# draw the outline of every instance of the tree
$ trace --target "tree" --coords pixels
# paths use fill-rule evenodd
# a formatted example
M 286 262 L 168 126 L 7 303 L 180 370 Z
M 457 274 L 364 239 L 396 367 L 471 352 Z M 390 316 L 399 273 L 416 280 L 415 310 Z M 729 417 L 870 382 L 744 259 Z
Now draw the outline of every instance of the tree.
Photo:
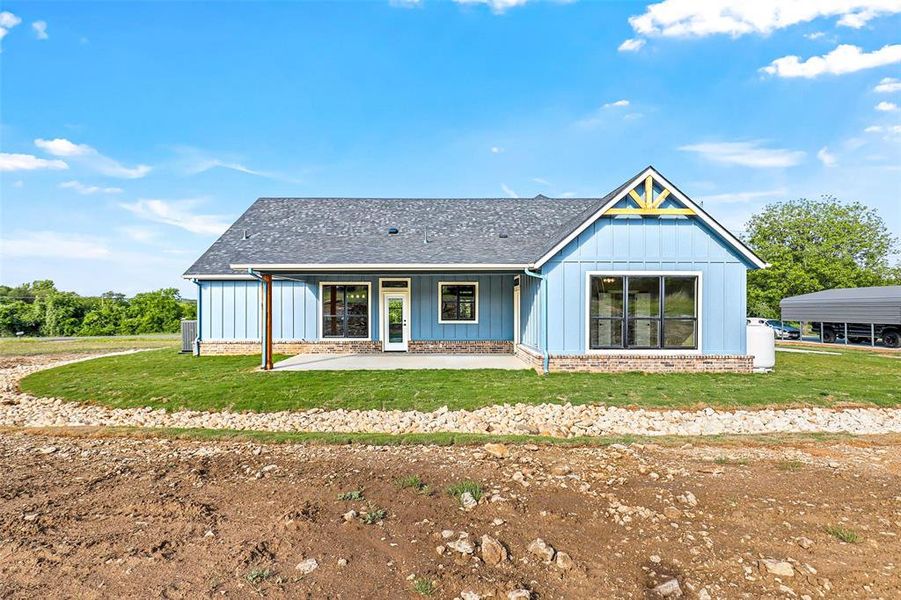
M 115 335 L 122 332 L 123 324 L 126 318 L 128 304 L 123 293 L 105 292 L 85 315 L 79 331 L 79 335 L 87 336 L 108 335 Z
M 779 303 L 782 298 L 826 289 L 886 285 L 901 282 L 901 265 L 891 266 L 889 260 L 898 243 L 876 211 L 860 203 L 843 203 L 831 196 L 823 196 L 820 201 L 801 199 L 767 205 L 759 214 L 753 216 L 746 225 L 746 241 L 762 259 L 771 264 L 769 268 L 750 272 L 748 279 L 748 311 L 751 316 L 776 317 L 780 314 Z
M 169 288 L 138 294 L 128 303 L 127 316 L 123 324 L 123 332 L 136 334 L 179 331 L 181 319 L 185 313 L 179 292 L 176 288 Z

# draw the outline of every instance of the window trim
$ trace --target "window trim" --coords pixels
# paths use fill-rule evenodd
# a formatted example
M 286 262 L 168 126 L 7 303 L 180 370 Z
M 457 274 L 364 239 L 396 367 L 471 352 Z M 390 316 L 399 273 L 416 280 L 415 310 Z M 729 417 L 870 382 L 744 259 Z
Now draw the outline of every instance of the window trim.
M 439 324 L 456 325 L 469 325 L 478 324 L 479 320 L 479 281 L 439 281 L 437 285 L 437 316 Z M 442 319 L 442 287 L 446 285 L 470 285 L 474 286 L 475 295 L 474 312 L 474 320 L 446 320 Z
M 585 288 L 583 302 L 584 353 L 599 355 L 620 355 L 624 354 L 635 355 L 664 356 L 670 355 L 703 355 L 703 271 L 658 271 L 654 270 L 642 271 L 589 271 L 585 272 L 584 284 Z M 590 349 L 590 325 L 591 277 L 630 277 L 640 276 L 663 277 L 674 276 L 697 277 L 697 300 L 696 304 L 697 336 L 698 341 L 697 348 L 691 349 L 663 348 L 612 348 Z M 662 336 L 662 331 L 657 334 Z
M 370 281 L 319 281 L 319 295 L 317 301 L 317 336 L 319 341 L 372 341 L 372 285 Z M 367 288 L 367 336 L 350 338 L 344 337 L 323 337 L 323 286 L 336 286 L 338 285 L 365 285 Z

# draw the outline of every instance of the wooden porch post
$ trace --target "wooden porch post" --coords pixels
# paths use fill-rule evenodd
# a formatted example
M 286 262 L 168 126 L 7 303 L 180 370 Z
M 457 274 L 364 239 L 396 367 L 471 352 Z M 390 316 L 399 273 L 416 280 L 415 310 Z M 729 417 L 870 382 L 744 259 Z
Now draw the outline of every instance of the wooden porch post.
M 273 346 L 272 333 L 272 274 L 262 274 L 264 284 L 265 302 L 265 317 L 264 336 L 265 358 L 264 370 L 270 370 L 273 368 L 272 351 Z

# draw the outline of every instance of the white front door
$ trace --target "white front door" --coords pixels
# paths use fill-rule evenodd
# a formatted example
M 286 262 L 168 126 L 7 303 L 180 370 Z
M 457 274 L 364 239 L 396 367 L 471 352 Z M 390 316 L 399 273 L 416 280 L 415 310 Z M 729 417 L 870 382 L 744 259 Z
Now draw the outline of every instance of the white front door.
M 383 351 L 407 351 L 407 343 L 409 339 L 409 296 L 405 294 L 385 293 L 383 300 Z
M 514 305 L 513 310 L 513 334 L 514 350 L 521 343 L 521 336 L 520 297 L 521 299 L 520 288 L 518 285 L 514 287 L 513 294 L 513 301 Z

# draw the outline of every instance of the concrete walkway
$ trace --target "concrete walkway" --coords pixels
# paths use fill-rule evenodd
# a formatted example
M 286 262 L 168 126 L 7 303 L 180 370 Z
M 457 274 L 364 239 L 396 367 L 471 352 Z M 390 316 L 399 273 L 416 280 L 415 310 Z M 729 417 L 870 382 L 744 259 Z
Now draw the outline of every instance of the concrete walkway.
M 426 354 L 386 353 L 376 354 L 314 355 L 298 355 L 274 364 L 274 370 L 310 371 L 317 370 L 386 370 L 409 369 L 496 369 L 515 370 L 530 369 L 528 365 L 513 355 L 503 354 Z

